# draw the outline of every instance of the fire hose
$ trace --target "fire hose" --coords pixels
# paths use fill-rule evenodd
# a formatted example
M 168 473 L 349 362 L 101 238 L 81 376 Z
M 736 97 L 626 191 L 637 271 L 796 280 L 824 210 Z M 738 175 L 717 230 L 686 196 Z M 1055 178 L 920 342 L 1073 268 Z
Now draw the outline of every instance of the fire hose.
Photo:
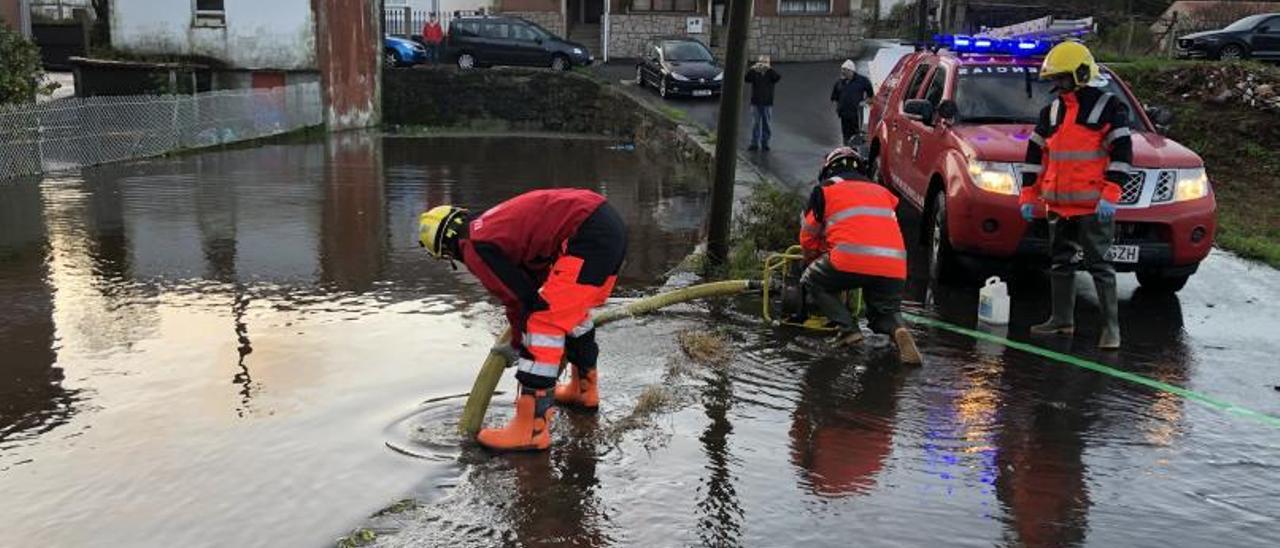
M 761 283 L 756 280 L 730 280 L 696 285 L 644 298 L 626 305 L 604 311 L 594 316 L 592 320 L 597 327 L 616 321 L 650 313 L 666 307 L 690 301 L 718 297 L 728 297 L 759 289 Z M 493 394 L 509 361 L 501 352 L 491 351 L 482 366 L 469 394 L 458 425 L 459 432 L 467 436 L 474 436 L 480 429 Z M 498 338 L 497 347 L 509 343 L 511 334 L 509 328 Z

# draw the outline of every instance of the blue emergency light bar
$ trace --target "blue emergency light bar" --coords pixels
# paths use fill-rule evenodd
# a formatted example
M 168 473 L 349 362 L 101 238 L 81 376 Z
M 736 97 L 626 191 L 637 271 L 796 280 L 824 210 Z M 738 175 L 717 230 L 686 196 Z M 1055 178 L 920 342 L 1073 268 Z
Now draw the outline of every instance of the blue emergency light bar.
M 958 35 L 939 35 L 934 37 L 934 44 L 957 53 L 972 54 L 1004 55 L 1023 56 L 1041 56 L 1047 53 L 1056 42 L 1051 40 L 1035 39 L 1008 39 L 976 36 Z

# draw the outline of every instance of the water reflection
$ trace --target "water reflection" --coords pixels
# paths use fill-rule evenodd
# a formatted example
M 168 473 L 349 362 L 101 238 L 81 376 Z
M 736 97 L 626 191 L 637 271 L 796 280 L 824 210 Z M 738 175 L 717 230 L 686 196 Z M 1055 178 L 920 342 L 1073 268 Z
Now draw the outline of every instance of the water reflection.
M 729 371 L 723 368 L 712 369 L 702 391 L 702 405 L 709 421 L 699 437 L 706 458 L 705 475 L 701 477 L 698 489 L 700 497 L 696 504 L 697 512 L 697 534 L 705 546 L 741 546 L 741 526 L 744 516 L 735 485 L 734 458 L 730 450 L 729 437 L 734 430 L 728 415 L 734 403 L 733 381 Z
M 790 434 L 791 461 L 801 472 L 801 484 L 821 498 L 865 494 L 873 488 L 891 450 L 896 421 L 896 407 L 905 376 L 900 367 L 857 368 L 850 362 L 821 361 L 810 365 L 805 373 L 800 389 L 800 399 L 793 413 Z
M 63 388 L 64 370 L 57 366 L 54 313 L 54 289 L 47 284 L 50 247 L 44 221 L 44 210 L 40 189 L 34 185 L 9 184 L 0 186 L 0 219 L 6 220 L 0 226 L 0 304 L 0 343 L 4 356 L 0 370 L 0 472 L 14 464 L 2 458 L 15 443 L 44 434 L 67 422 L 77 401 L 76 394 Z
M 522 546 L 549 546 L 597 547 L 612 545 L 612 540 L 606 532 L 609 528 L 609 518 L 601 497 L 601 483 L 596 474 L 601 449 L 597 440 L 598 415 L 560 413 L 559 419 L 571 430 L 554 451 L 505 456 L 514 469 L 514 496 L 510 502 L 508 519 L 515 536 L 515 544 Z

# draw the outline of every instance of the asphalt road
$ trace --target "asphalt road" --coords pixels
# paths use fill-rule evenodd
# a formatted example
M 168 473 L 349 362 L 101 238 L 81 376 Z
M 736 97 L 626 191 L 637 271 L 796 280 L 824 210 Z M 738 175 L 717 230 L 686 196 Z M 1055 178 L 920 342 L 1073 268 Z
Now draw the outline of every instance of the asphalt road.
M 829 100 L 831 89 L 839 75 L 839 62 L 777 64 L 774 68 L 783 76 L 776 89 L 771 150 L 767 152 L 750 153 L 746 151 L 751 135 L 751 120 L 745 98 L 738 141 L 740 149 L 751 161 L 777 179 L 789 185 L 807 185 L 811 183 L 825 154 L 840 144 L 840 129 L 834 106 Z M 653 89 L 634 89 L 635 67 L 633 63 L 619 62 L 597 67 L 597 71 L 608 79 L 631 86 L 637 95 L 651 101 L 684 111 L 689 119 L 713 131 L 718 125 L 719 100 L 715 99 L 673 99 L 664 101 Z M 859 71 L 865 74 L 867 62 L 859 61 Z

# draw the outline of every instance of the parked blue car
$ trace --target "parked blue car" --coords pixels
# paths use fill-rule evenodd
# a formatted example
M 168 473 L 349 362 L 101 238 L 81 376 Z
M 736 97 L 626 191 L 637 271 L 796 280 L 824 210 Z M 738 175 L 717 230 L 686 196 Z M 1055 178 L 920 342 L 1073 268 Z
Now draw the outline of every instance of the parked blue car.
M 411 40 L 392 36 L 384 36 L 384 64 L 387 68 L 404 67 L 424 63 L 428 60 L 425 48 L 420 44 Z

